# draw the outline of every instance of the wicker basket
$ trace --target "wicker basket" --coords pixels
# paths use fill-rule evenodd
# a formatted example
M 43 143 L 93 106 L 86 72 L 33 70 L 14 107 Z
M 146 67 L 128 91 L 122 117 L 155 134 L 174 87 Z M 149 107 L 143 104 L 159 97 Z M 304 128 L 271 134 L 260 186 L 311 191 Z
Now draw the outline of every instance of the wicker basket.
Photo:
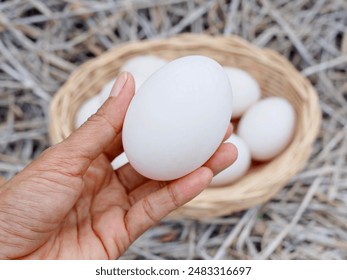
M 51 118 L 50 133 L 52 144 L 57 143 L 65 138 L 74 130 L 75 116 L 78 109 L 85 100 L 100 92 L 103 85 L 116 76 L 125 61 L 135 56 L 146 54 L 153 54 L 168 60 L 187 55 L 194 54 L 209 56 L 223 65 L 237 67 L 245 70 L 255 77 L 261 87 L 263 96 L 281 96 L 289 100 L 296 110 L 297 118 L 295 133 L 292 141 L 285 151 L 271 161 L 254 167 L 242 178 L 233 184 L 222 188 L 207 189 L 192 201 L 174 212 L 171 216 L 178 218 L 184 217 L 198 219 L 224 215 L 243 210 L 268 200 L 284 187 L 291 177 L 303 168 L 311 153 L 311 148 L 319 129 L 321 116 L 316 92 L 308 81 L 298 73 L 296 69 L 282 56 L 270 50 L 258 48 L 237 37 L 213 37 L 206 35 L 183 34 L 169 39 L 137 42 L 120 45 L 93 59 L 84 64 L 76 71 L 71 76 L 55 96 L 51 106 Z

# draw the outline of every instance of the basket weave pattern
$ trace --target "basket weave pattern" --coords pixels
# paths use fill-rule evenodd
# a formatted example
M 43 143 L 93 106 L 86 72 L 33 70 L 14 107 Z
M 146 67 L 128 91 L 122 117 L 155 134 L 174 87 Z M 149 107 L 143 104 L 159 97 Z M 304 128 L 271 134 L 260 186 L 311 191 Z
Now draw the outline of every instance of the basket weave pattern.
M 287 184 L 291 177 L 303 168 L 311 153 L 311 148 L 319 129 L 321 118 L 317 95 L 310 83 L 289 63 L 287 59 L 273 51 L 265 49 L 260 49 L 237 37 L 213 37 L 206 35 L 183 34 L 179 36 L 164 40 L 144 41 L 125 44 L 116 47 L 96 58 L 85 63 L 74 72 L 54 97 L 51 107 L 50 137 L 53 144 L 60 142 L 68 136 L 75 128 L 75 117 L 78 110 L 85 100 L 99 93 L 104 84 L 116 76 L 124 62 L 135 56 L 149 54 L 155 55 L 170 60 L 187 55 L 203 55 L 211 57 L 223 65 L 237 67 L 249 72 L 258 82 L 261 88 L 263 97 L 270 96 L 280 96 L 286 98 L 293 106 L 297 114 L 296 127 L 293 139 L 285 151 L 271 161 L 254 167 L 241 179 L 229 186 L 219 188 L 207 189 L 192 201 L 171 214 L 171 217 L 200 219 L 204 218 L 224 215 L 243 210 L 268 200 Z

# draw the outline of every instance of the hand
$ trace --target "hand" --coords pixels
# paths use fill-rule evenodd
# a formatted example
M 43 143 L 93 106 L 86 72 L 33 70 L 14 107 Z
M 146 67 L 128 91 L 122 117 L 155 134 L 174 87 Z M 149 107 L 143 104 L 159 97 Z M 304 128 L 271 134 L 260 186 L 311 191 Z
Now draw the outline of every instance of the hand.
M 110 162 L 122 152 L 121 133 L 125 113 L 134 93 L 134 80 L 130 74 L 124 73 L 119 76 L 108 99 L 98 112 L 64 141 L 48 149 L 21 172 L 0 188 L 0 259 L 115 259 L 122 255 L 136 238 L 171 212 L 192 199 L 208 186 L 213 175 L 230 165 L 235 160 L 237 152 L 234 146 L 229 144 L 222 144 L 217 151 L 204 166 L 181 178 L 170 182 L 162 182 L 150 180 L 140 175 L 128 164 L 116 170 L 112 169 Z M 230 125 L 226 138 L 232 133 Z

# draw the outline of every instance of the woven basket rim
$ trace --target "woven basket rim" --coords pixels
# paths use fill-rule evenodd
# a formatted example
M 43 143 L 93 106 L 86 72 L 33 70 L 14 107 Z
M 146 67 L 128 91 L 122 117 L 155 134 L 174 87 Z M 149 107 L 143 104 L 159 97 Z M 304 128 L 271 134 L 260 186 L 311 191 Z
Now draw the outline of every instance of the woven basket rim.
M 80 104 L 86 98 L 98 93 L 105 82 L 115 76 L 118 72 L 117 68 L 112 61 L 121 62 L 134 56 L 144 54 L 153 54 L 167 59 L 176 57 L 180 54 L 190 53 L 197 49 L 201 53 L 210 53 L 213 58 L 218 58 L 221 63 L 225 65 L 232 64 L 234 60 L 242 64 L 240 68 L 249 67 L 250 62 L 265 71 L 260 75 L 265 75 L 267 70 L 271 74 L 277 74 L 283 78 L 282 82 L 286 82 L 293 92 L 288 96 L 293 98 L 301 116 L 297 121 L 301 131 L 296 131 L 292 141 L 283 153 L 270 162 L 257 169 L 252 170 L 252 174 L 246 176 L 229 186 L 218 188 L 208 188 L 193 200 L 171 214 L 171 218 L 187 218 L 200 219 L 224 215 L 243 210 L 266 201 L 272 197 L 297 173 L 304 167 L 311 153 L 312 146 L 319 131 L 321 120 L 321 112 L 319 106 L 317 93 L 308 80 L 298 72 L 286 58 L 271 49 L 261 49 L 236 36 L 214 36 L 203 34 L 182 34 L 168 39 L 159 39 L 126 43 L 121 44 L 111 49 L 99 56 L 86 62 L 73 72 L 69 78 L 56 94 L 51 104 L 50 135 L 53 144 L 58 142 L 67 137 L 73 129 L 71 124 L 74 113 L 66 114 L 67 109 L 76 112 L 76 108 L 71 109 L 73 102 Z M 284 160 L 290 160 L 293 166 L 287 167 L 286 172 L 279 172 L 284 165 Z M 86 96 L 76 96 L 77 87 L 81 92 L 86 92 Z M 97 81 L 85 78 L 93 75 L 98 77 Z M 259 186 L 259 182 L 266 182 L 266 186 Z M 91 88 L 95 89 L 95 92 L 91 92 Z

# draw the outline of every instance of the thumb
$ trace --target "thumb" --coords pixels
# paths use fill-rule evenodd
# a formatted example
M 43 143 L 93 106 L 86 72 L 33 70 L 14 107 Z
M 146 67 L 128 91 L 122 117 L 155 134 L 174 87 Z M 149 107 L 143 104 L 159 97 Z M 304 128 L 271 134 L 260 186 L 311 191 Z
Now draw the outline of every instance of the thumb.
M 68 158 L 69 166 L 71 173 L 78 174 L 84 174 L 91 162 L 108 149 L 115 141 L 116 137 L 120 135 L 122 128 L 126 112 L 133 96 L 135 87 L 133 78 L 131 74 L 127 72 L 123 72 L 118 76 L 117 80 L 112 89 L 110 96 L 98 111 L 85 122 L 80 128 L 75 131 L 66 139 L 55 147 L 55 156 L 61 157 Z
M 71 134 L 67 139 L 45 151 L 42 155 L 0 188 L 0 245 L 10 242 L 10 246 L 1 246 L 0 258 L 4 256 L 9 258 L 27 252 L 32 252 L 47 241 L 51 233 L 67 214 L 75 204 L 85 184 L 81 179 L 93 159 L 97 158 L 112 142 L 116 136 L 120 133 L 126 112 L 134 93 L 134 81 L 131 75 L 123 72 L 118 78 L 109 98 L 96 114 L 91 117 L 82 127 Z

